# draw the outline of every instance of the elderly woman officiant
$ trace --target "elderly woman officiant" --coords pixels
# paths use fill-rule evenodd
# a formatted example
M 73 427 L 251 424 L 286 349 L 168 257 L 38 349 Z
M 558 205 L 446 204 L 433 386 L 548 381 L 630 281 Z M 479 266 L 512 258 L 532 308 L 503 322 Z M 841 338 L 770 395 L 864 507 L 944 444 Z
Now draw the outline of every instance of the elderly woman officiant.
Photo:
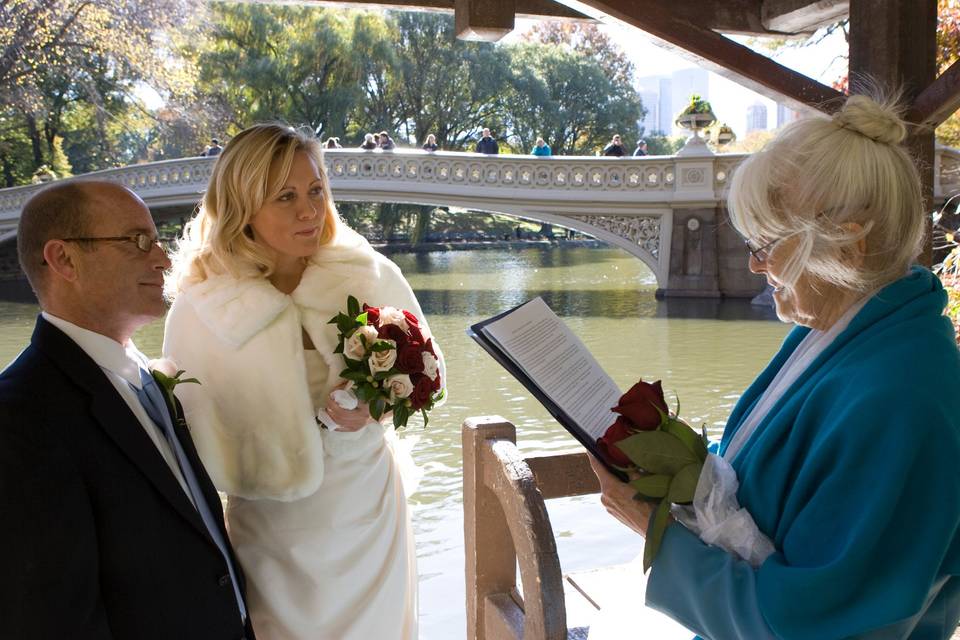
M 793 123 L 736 170 L 728 202 L 732 223 L 747 240 L 750 268 L 770 283 L 779 319 L 796 324 L 779 351 L 741 397 L 727 423 L 718 453 L 740 481 L 735 496 L 769 549 L 752 562 L 721 544 L 706 544 L 696 522 L 682 516 L 668 526 L 648 578 L 646 602 L 706 639 L 950 638 L 960 617 L 960 362 L 952 326 L 943 314 L 947 294 L 929 270 L 913 264 L 921 249 L 925 226 L 919 175 L 903 145 L 907 128 L 894 104 L 855 95 L 832 117 L 817 117 Z M 607 510 L 644 536 L 651 507 L 633 499 L 633 490 L 595 464 Z

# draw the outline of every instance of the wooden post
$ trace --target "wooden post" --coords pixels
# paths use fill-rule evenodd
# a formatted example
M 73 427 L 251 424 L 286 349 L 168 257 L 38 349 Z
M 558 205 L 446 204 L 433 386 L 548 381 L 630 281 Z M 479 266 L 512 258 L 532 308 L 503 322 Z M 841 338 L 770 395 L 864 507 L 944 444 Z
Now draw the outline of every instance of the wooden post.
M 490 595 L 508 593 L 514 588 L 516 580 L 516 558 L 508 525 L 497 497 L 484 483 L 482 445 L 484 441 L 498 438 L 516 442 L 515 426 L 500 416 L 485 416 L 466 419 L 462 428 L 464 524 L 467 631 L 467 640 L 482 640 L 486 639 L 485 618 L 486 597 Z
M 514 29 L 515 21 L 515 0 L 454 0 L 455 29 L 456 37 L 462 40 L 487 41 L 495 42 L 500 40 Z
M 849 76 L 851 93 L 857 92 L 862 87 L 857 83 L 867 79 L 878 82 L 884 90 L 903 89 L 905 101 L 909 104 L 936 79 L 936 46 L 937 0 L 850 0 Z M 931 211 L 933 206 L 934 132 L 930 129 L 915 132 L 908 140 L 907 144 L 916 161 L 921 176 L 925 211 Z M 928 226 L 926 249 L 920 260 L 929 267 L 932 260 L 932 237 Z

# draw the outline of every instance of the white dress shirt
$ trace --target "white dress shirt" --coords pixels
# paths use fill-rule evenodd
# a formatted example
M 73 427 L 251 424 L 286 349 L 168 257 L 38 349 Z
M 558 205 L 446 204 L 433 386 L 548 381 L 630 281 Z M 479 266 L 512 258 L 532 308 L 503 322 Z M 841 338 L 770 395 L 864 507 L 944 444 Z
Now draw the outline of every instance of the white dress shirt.
M 177 480 L 187 497 L 193 502 L 185 480 L 171 448 L 160 428 L 151 419 L 130 385 L 140 389 L 141 385 L 139 368 L 147 369 L 148 358 L 136 348 L 131 339 L 125 346 L 106 336 L 83 328 L 43 311 L 42 317 L 62 331 L 71 339 L 98 365 L 137 419 Z

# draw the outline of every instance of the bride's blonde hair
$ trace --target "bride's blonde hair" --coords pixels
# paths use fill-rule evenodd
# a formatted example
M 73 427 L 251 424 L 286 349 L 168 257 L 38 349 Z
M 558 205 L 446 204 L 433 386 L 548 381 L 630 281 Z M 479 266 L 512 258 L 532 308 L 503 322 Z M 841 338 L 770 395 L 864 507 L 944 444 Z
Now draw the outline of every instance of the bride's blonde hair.
M 266 201 L 278 193 L 289 177 L 295 154 L 300 151 L 307 153 L 317 166 L 322 184 L 324 208 L 324 224 L 319 240 L 320 245 L 330 242 L 336 231 L 338 219 L 323 161 L 322 144 L 309 132 L 278 123 L 252 125 L 233 138 L 217 158 L 208 186 L 196 215 L 186 226 L 173 259 L 173 267 L 167 282 L 167 295 L 173 297 L 188 284 L 204 281 L 213 275 L 228 274 L 237 277 L 243 274 L 258 272 L 264 276 L 270 275 L 275 267 L 268 251 L 253 239 L 249 223 Z

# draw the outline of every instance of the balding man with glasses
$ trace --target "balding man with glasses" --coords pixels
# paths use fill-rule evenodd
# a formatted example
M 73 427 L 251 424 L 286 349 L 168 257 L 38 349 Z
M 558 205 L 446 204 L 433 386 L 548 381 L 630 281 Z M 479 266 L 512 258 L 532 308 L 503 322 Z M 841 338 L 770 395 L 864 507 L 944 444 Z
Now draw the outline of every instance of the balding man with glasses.
M 0 375 L 0 502 L 4 516 L 0 531 L 0 547 L 5 555 L 0 590 L 0 636 L 22 639 L 61 638 L 155 640 L 234 640 L 254 637 L 246 611 L 243 576 L 226 535 L 219 497 L 199 460 L 174 395 L 159 384 L 130 337 L 140 327 L 164 314 L 163 272 L 171 266 L 146 205 L 133 192 L 112 183 L 90 181 L 55 184 L 32 197 L 23 208 L 18 230 L 18 258 L 42 308 L 29 346 Z

